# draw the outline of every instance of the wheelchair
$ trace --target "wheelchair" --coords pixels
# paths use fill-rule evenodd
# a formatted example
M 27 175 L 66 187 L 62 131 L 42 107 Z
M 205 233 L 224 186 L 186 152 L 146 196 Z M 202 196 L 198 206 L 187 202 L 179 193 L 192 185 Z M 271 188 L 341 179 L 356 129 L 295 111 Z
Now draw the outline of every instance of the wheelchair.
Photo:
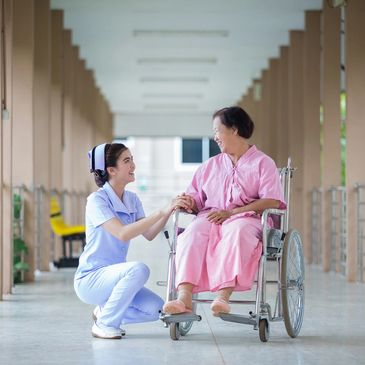
M 221 313 L 217 316 L 225 321 L 252 325 L 254 330 L 258 330 L 259 337 L 262 342 L 268 342 L 270 335 L 270 322 L 284 321 L 285 327 L 289 336 L 293 338 L 297 337 L 301 329 L 304 313 L 304 261 L 301 236 L 297 230 L 289 228 L 290 196 L 290 185 L 294 170 L 291 166 L 291 161 L 289 157 L 287 166 L 278 170 L 287 206 L 286 210 L 276 209 L 267 209 L 262 213 L 261 220 L 263 229 L 262 240 L 262 254 L 259 261 L 256 285 L 256 294 L 254 300 L 230 300 L 230 304 L 244 304 L 254 306 L 254 310 L 245 315 L 229 313 Z M 170 339 L 178 340 L 189 332 L 195 321 L 201 321 L 202 317 L 197 314 L 197 303 L 209 303 L 213 300 L 199 299 L 199 294 L 194 294 L 192 313 L 170 314 L 161 313 L 160 318 L 164 324 L 170 331 Z M 164 232 L 170 248 L 169 252 L 167 282 L 158 282 L 158 284 L 167 286 L 166 301 L 177 299 L 177 291 L 175 287 L 175 259 L 177 239 L 178 235 L 183 229 L 179 227 L 179 216 L 183 212 L 175 211 L 173 218 L 173 236 L 171 241 L 167 231 Z M 276 286 L 277 290 L 274 311 L 266 300 L 266 287 L 270 284 Z M 267 280 L 267 262 L 276 262 L 275 280 Z M 274 228 L 270 227 L 269 221 L 274 221 Z

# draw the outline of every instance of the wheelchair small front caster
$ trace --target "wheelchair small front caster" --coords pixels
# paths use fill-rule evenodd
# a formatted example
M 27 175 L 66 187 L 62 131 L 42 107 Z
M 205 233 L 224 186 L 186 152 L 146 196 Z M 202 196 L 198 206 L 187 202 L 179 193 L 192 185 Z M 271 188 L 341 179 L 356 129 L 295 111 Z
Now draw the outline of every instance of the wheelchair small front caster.
M 179 327 L 179 323 L 171 323 L 170 326 L 170 338 L 175 341 L 179 340 L 180 336 L 181 336 Z
M 266 342 L 269 340 L 270 334 L 270 330 L 269 323 L 267 319 L 260 319 L 259 322 L 259 337 L 262 342 Z

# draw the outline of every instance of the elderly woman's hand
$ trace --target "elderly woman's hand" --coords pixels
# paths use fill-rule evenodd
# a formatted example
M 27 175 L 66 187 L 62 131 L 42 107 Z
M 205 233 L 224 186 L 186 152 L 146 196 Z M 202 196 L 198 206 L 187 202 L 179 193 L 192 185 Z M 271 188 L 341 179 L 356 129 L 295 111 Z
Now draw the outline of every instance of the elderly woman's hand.
M 190 213 L 192 213 L 195 209 L 196 211 L 196 205 L 195 201 L 191 196 L 184 193 L 181 193 L 183 194 L 177 196 L 175 199 L 176 205 L 180 208 L 185 210 Z
M 207 216 L 208 221 L 215 224 L 221 224 L 226 220 L 231 217 L 232 213 L 231 211 L 227 210 L 222 210 L 218 211 L 214 211 L 210 212 Z

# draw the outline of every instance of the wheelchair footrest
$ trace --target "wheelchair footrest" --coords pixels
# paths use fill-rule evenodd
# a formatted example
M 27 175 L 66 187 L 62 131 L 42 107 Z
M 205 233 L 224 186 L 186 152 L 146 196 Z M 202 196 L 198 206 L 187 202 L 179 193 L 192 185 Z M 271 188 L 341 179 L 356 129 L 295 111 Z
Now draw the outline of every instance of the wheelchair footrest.
M 253 325 L 257 325 L 257 320 L 254 318 L 247 316 L 237 314 L 221 313 L 217 316 L 219 317 L 223 320 L 225 321 L 239 323 Z
M 160 319 L 164 322 L 169 324 L 172 323 L 186 322 L 197 321 L 201 321 L 202 317 L 199 315 L 192 313 L 171 314 L 169 314 L 161 313 L 160 315 Z

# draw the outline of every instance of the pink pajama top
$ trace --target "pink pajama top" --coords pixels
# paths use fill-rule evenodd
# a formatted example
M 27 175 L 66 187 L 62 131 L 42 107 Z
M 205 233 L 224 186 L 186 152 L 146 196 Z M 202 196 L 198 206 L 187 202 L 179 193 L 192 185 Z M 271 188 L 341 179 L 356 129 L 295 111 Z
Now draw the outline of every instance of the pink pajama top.
M 246 205 L 258 199 L 272 199 L 279 200 L 281 204 L 280 208 L 285 208 L 286 206 L 278 172 L 274 161 L 268 156 L 252 145 L 249 149 L 237 162 L 235 167 L 227 154 L 223 153 L 217 155 L 211 158 L 201 165 L 196 172 L 190 185 L 187 190 L 187 194 L 193 197 L 195 201 L 200 214 L 207 210 L 227 210 Z M 253 211 L 239 214 L 246 216 L 257 215 Z

